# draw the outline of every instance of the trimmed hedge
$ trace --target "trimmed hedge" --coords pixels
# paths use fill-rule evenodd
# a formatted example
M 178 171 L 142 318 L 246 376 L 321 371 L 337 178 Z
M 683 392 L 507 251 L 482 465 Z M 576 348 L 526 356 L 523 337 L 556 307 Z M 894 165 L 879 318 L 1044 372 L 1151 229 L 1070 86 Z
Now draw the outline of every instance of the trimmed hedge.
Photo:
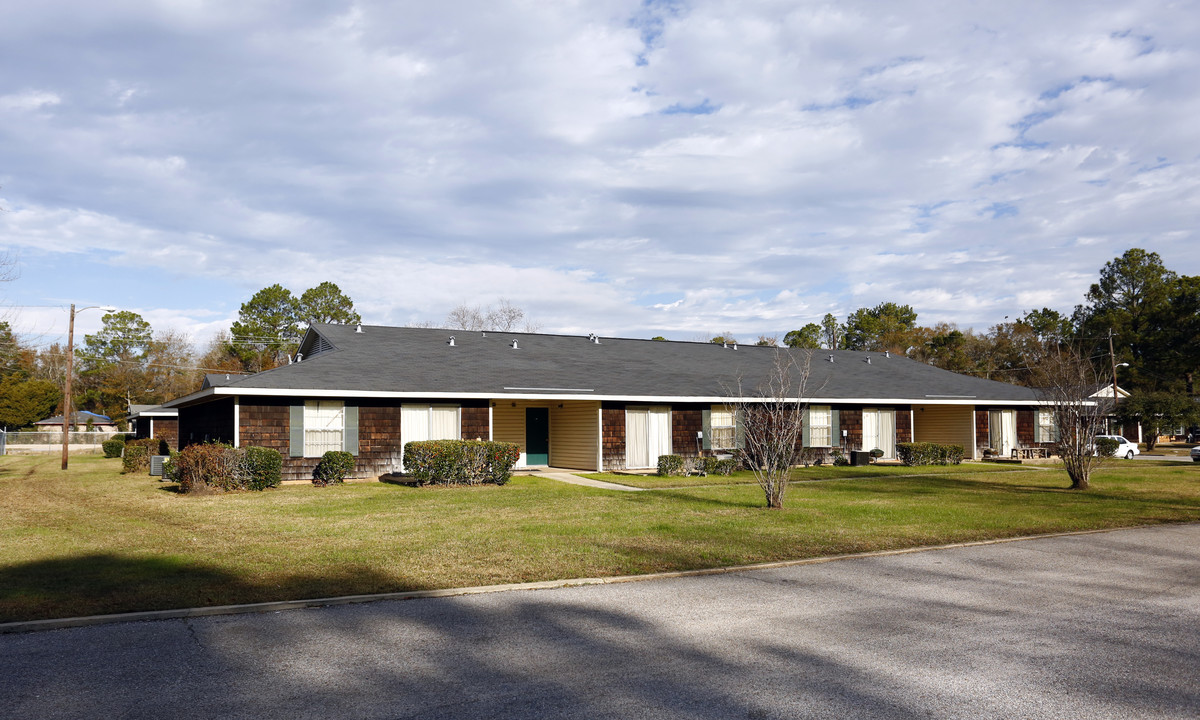
M 124 451 L 122 467 L 122 473 L 149 472 L 150 456 L 155 455 L 164 455 L 168 454 L 165 442 L 157 438 L 141 438 L 127 441 L 124 447 Z
M 259 491 L 280 486 L 282 479 L 282 455 L 278 450 L 255 446 L 249 446 L 240 451 L 244 453 L 243 464 L 247 478 L 247 490 Z
M 333 483 L 341 483 L 348 476 L 354 472 L 355 466 L 354 456 L 350 452 L 342 451 L 327 451 L 314 469 L 313 474 L 313 485 L 326 486 Z
M 101 445 L 105 459 L 120 458 L 125 447 L 125 440 L 113 438 L 102 442 Z
M 964 448 L 960 445 L 921 442 L 917 443 L 896 443 L 897 454 L 902 463 L 909 466 L 934 465 L 956 465 L 961 464 L 964 454 Z
M 657 475 L 662 476 L 680 476 L 685 474 L 685 466 L 684 457 L 677 455 L 662 455 L 658 457 L 657 466 Z
M 164 472 L 179 483 L 182 492 L 224 491 L 229 492 L 250 490 L 259 491 L 278 486 L 281 481 L 282 456 L 277 450 L 259 447 L 234 448 L 226 444 L 216 443 L 190 445 L 183 450 L 172 455 Z
M 520 449 L 518 444 L 488 441 L 450 440 L 411 441 L 404 446 L 404 463 L 407 473 L 422 482 L 445 484 L 470 484 L 492 483 L 503 486 L 511 477 L 512 469 L 519 459 Z

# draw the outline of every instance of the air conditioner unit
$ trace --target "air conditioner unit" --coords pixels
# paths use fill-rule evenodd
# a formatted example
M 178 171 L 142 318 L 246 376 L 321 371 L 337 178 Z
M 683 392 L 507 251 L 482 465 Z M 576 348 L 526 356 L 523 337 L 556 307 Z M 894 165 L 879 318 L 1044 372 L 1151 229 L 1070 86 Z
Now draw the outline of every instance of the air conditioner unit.
M 152 455 L 150 458 L 150 469 L 149 474 L 152 476 L 162 477 L 164 474 L 163 466 L 165 461 L 169 459 L 169 455 Z

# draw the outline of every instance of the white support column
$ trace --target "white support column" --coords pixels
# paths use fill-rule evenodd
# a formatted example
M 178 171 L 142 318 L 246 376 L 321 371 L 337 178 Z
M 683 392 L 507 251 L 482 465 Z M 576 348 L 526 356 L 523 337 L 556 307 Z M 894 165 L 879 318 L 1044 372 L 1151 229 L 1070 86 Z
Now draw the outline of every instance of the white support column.
M 597 445 L 596 468 L 596 472 L 603 472 L 603 411 L 602 404 L 598 404 L 597 413 Z
M 494 441 L 494 414 L 493 412 L 495 403 L 490 401 L 488 404 L 489 420 L 489 426 L 488 441 Z
M 240 447 L 240 396 L 234 396 L 234 418 L 233 441 L 234 448 Z

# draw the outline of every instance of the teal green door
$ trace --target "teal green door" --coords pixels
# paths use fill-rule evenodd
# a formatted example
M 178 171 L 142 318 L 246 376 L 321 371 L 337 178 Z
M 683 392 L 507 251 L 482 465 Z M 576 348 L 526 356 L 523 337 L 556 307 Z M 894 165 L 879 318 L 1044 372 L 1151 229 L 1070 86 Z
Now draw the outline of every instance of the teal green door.
M 549 465 L 549 408 L 526 408 L 526 465 Z

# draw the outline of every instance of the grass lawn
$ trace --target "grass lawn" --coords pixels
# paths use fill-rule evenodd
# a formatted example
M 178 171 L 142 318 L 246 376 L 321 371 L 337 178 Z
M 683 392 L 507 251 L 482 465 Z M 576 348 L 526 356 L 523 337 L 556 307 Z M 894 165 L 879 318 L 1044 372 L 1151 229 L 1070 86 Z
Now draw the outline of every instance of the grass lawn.
M 825 468 L 857 473 L 822 482 L 792 484 L 781 511 L 766 511 L 760 489 L 750 481 L 632 493 L 593 489 L 523 476 L 503 487 L 415 488 L 371 482 L 329 487 L 289 486 L 264 493 L 188 497 L 149 477 L 119 475 L 119 461 L 79 456 L 63 474 L 57 457 L 0 457 L 0 622 L 114 612 L 690 569 L 1069 530 L 1200 520 L 1200 465 L 1115 462 L 1094 476 L 1092 491 L 1072 492 L 1062 471 L 972 465 L 916 475 L 908 468 Z
M 857 467 L 824 465 L 806 468 L 798 467 L 791 471 L 791 482 L 839 479 L 859 479 L 921 475 L 961 474 L 965 471 L 975 473 L 1010 471 L 1019 466 L 986 463 L 980 463 L 963 466 L 933 466 L 916 468 L 889 464 L 861 466 Z M 665 477 L 627 473 L 590 473 L 582 476 L 590 478 L 647 489 L 659 489 L 744 484 L 757 484 L 753 472 L 742 470 L 727 476 L 718 475 L 698 476 L 671 476 Z

